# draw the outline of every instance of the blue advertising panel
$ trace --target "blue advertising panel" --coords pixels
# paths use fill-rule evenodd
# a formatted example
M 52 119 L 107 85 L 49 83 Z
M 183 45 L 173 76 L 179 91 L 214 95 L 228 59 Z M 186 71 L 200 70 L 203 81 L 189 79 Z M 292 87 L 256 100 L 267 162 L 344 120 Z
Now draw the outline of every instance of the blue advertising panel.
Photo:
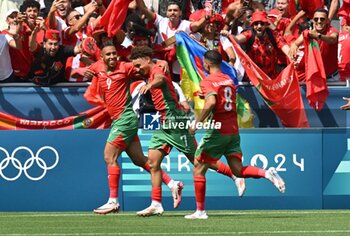
M 77 130 L 73 131 L 0 131 L 0 211 L 89 211 L 105 203 L 108 198 L 107 172 L 103 158 L 103 152 L 105 141 L 108 135 L 107 130 Z
M 324 129 L 323 142 L 323 190 L 324 199 L 323 208 L 338 209 L 350 208 L 350 131 L 347 129 L 329 129 L 325 130 Z
M 282 195 L 267 179 L 246 179 L 247 190 L 243 198 L 239 198 L 233 181 L 229 178 L 210 170 L 207 175 L 207 192 L 206 205 L 207 209 L 311 209 L 334 208 L 349 208 L 350 184 L 350 131 L 345 129 L 243 129 L 240 134 L 244 165 L 251 165 L 266 169 L 275 166 L 286 183 L 286 192 Z M 107 171 L 103 158 L 104 147 L 109 130 L 40 130 L 36 131 L 0 131 L 0 211 L 89 211 L 105 203 L 108 197 Z M 119 196 L 122 209 L 135 211 L 147 207 L 151 200 L 151 187 L 149 174 L 133 164 L 124 153 L 119 161 L 122 167 L 122 175 Z M 184 181 L 183 201 L 179 208 L 181 210 L 195 210 L 195 203 L 192 170 L 192 165 L 183 154 L 174 149 L 163 161 L 162 167 L 173 179 Z M 163 184 L 164 210 L 172 210 L 173 203 L 170 190 Z M 140 131 L 140 137 L 143 150 L 146 155 L 152 131 Z M 198 142 L 204 133 L 200 133 L 196 137 Z
M 266 169 L 270 167 L 275 167 L 286 182 L 286 191 L 283 195 L 266 179 L 246 179 L 247 191 L 243 198 L 239 198 L 233 180 L 213 171 L 207 172 L 206 209 L 289 209 L 322 208 L 322 187 L 321 183 L 322 173 L 321 149 L 322 139 L 322 130 L 305 130 L 273 129 L 261 130 L 242 130 L 241 137 L 242 149 L 244 153 L 244 165 L 251 165 Z M 133 165 L 126 155 L 123 155 L 123 182 L 124 206 L 126 210 L 141 210 L 150 204 L 151 195 L 150 174 Z M 183 154 L 175 149 L 163 160 L 162 167 L 173 179 L 183 181 L 185 185 L 183 192 L 183 201 L 178 209 L 194 209 L 195 205 L 192 169 L 192 165 Z M 172 210 L 172 202 L 171 193 L 168 187 L 163 185 L 164 206 L 166 210 Z M 152 132 L 141 131 L 140 137 L 143 150 L 146 155 Z M 199 133 L 196 137 L 198 142 L 204 133 Z

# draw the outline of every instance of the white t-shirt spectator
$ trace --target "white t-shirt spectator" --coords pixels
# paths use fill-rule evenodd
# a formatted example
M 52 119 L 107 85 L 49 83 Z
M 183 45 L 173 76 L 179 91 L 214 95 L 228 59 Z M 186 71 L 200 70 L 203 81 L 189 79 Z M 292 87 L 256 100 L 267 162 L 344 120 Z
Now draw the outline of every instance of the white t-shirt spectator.
M 181 20 L 181 21 L 177 28 L 171 28 L 169 20 L 169 18 L 156 14 L 154 22 L 154 24 L 157 28 L 158 31 L 156 43 L 160 44 L 161 43 L 167 39 L 173 36 L 174 36 L 177 31 L 183 31 L 188 34 L 190 34 L 191 30 L 190 26 L 192 22 L 191 22 L 187 20 Z M 175 74 L 180 74 L 180 65 L 178 61 L 176 59 L 172 66 L 174 75 Z
M 11 63 L 11 60 L 9 52 L 9 42 L 12 40 L 14 40 L 10 35 L 6 34 L 0 34 L 0 56 L 1 54 L 0 61 L 0 81 L 2 81 L 8 78 L 9 78 L 13 71 Z
M 169 18 L 163 17 L 157 14 L 156 15 L 154 23 L 158 30 L 158 34 L 156 43 L 161 43 L 167 39 L 173 36 L 174 36 L 177 31 L 183 31 L 188 34 L 192 33 L 191 32 L 190 26 L 191 22 L 187 20 L 182 20 L 177 28 L 171 28 L 170 25 Z

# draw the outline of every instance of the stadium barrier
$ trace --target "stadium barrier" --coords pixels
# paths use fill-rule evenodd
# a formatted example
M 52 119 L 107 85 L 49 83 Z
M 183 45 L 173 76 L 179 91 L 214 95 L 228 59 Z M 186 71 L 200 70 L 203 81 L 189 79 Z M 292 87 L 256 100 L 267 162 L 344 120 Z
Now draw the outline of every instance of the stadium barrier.
M 344 103 L 341 97 L 348 96 L 349 89 L 344 87 L 329 87 L 330 94 L 324 109 L 318 114 L 304 102 L 311 129 L 287 129 L 281 128 L 278 120 L 262 101 L 255 89 L 249 86 L 245 86 L 239 91 L 251 104 L 255 117 L 254 121 L 255 127 L 269 127 L 262 129 L 241 129 L 241 138 L 245 165 L 250 164 L 264 168 L 276 167 L 287 184 L 286 194 L 281 194 L 266 180 L 247 179 L 247 192 L 243 198 L 238 197 L 233 181 L 226 177 L 210 171 L 207 176 L 207 199 L 206 204 L 208 209 L 335 209 L 350 207 L 350 144 L 349 113 L 338 109 Z M 107 175 L 103 157 L 103 150 L 109 130 L 49 130 L 15 131 L 2 130 L 0 134 L 0 211 L 89 211 L 105 202 L 108 197 Z M 0 86 L 0 111 L 28 119 L 44 120 L 59 119 L 85 111 L 93 107 L 83 99 L 85 85 L 69 86 L 57 86 L 48 88 L 24 85 L 20 87 Z M 123 209 L 133 211 L 142 209 L 149 205 L 151 192 L 150 176 L 132 164 L 124 153 L 119 161 L 122 167 L 122 180 L 119 197 Z M 184 210 L 194 209 L 195 205 L 192 172 L 192 166 L 176 149 L 164 160 L 163 167 L 174 179 L 184 181 L 185 185 L 183 201 L 179 209 Z M 164 210 L 172 210 L 172 200 L 170 191 L 163 184 Z M 140 136 L 144 152 L 146 153 L 152 131 L 140 130 Z M 199 133 L 196 137 L 198 142 L 203 134 Z M 300 88 L 305 98 L 304 87 Z
M 16 84 L 16 87 L 6 84 L 0 84 L 0 112 L 5 113 L 30 120 L 45 120 L 62 119 L 68 116 L 72 116 L 94 107 L 85 101 L 83 95 L 86 89 L 87 83 L 65 83 L 50 87 L 44 87 L 34 86 L 30 83 L 23 84 Z M 335 86 L 329 86 L 329 96 L 321 112 L 316 112 L 313 108 L 309 106 L 305 96 L 305 87 L 301 85 L 301 91 L 306 112 L 309 121 L 310 127 L 316 128 L 329 127 L 350 127 L 350 122 L 349 113 L 339 109 L 340 106 L 344 104 L 342 97 L 349 97 L 349 88 L 342 86 L 337 86 L 338 82 Z M 261 128 L 282 127 L 280 121 L 264 102 L 254 87 L 245 84 L 239 88 L 239 94 L 248 101 L 252 109 L 254 116 L 254 127 Z M 346 85 L 342 81 L 340 85 Z
M 264 168 L 275 167 L 286 182 L 286 192 L 282 195 L 269 181 L 262 179 L 246 179 L 247 190 L 244 198 L 239 198 L 233 181 L 227 177 L 211 171 L 207 174 L 207 199 L 206 204 L 208 209 L 307 209 L 350 208 L 350 129 L 269 129 L 247 129 L 240 131 L 245 165 L 250 164 Z M 39 130 L 35 131 L 0 131 L 0 211 L 89 211 L 105 202 L 108 197 L 107 173 L 103 158 L 103 149 L 109 130 Z M 124 153 L 119 161 L 122 167 L 122 174 L 119 197 L 123 210 L 134 211 L 142 209 L 149 205 L 151 192 L 150 175 L 132 163 Z M 183 201 L 179 209 L 188 210 L 195 208 L 192 167 L 184 155 L 174 149 L 163 161 L 162 167 L 173 179 L 184 181 Z M 164 208 L 172 211 L 172 199 L 170 190 L 163 184 Z M 140 136 L 143 150 L 146 154 L 152 131 L 140 131 Z M 203 133 L 199 133 L 196 138 L 200 139 Z

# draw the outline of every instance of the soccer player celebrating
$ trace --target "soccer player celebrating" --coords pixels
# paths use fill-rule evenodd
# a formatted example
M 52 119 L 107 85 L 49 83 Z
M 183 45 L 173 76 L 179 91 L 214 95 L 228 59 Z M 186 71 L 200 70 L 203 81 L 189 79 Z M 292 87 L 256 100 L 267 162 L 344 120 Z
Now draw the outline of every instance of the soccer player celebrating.
M 153 133 L 149 146 L 148 161 L 151 168 L 152 186 L 152 201 L 151 206 L 136 213 L 140 216 L 146 216 L 161 215 L 164 211 L 161 202 L 162 197 L 161 180 L 161 163 L 163 159 L 171 150 L 173 146 L 185 154 L 188 159 L 193 163 L 196 146 L 196 142 L 194 136 L 189 134 L 188 129 L 185 127 L 188 121 L 187 114 L 180 108 L 174 87 L 170 76 L 165 74 L 152 60 L 152 49 L 146 46 L 136 47 L 132 49 L 130 58 L 140 74 L 149 77 L 147 84 L 140 89 L 140 95 L 150 91 L 154 105 L 160 116 L 161 128 Z M 208 167 L 213 169 L 234 179 L 241 197 L 245 190 L 245 183 L 243 179 L 236 179 L 232 174 L 232 172 L 228 166 L 221 162 L 216 162 L 215 164 Z
M 110 195 L 108 202 L 100 207 L 94 210 L 95 213 L 102 214 L 106 214 L 114 212 L 118 212 L 120 205 L 118 201 L 118 190 L 120 174 L 120 168 L 116 160 L 124 150 L 132 160 L 135 165 L 142 167 L 148 171 L 150 170 L 147 162 L 147 158 L 143 154 L 137 133 L 138 129 L 138 119 L 132 108 L 132 99 L 129 91 L 130 87 L 129 78 L 133 78 L 136 74 L 138 70 L 134 67 L 132 63 L 117 61 L 117 52 L 115 46 L 110 42 L 106 42 L 102 47 L 101 56 L 101 60 L 90 66 L 89 73 L 96 75 L 98 80 L 99 93 L 104 102 L 112 121 L 110 132 L 104 151 L 104 159 L 107 166 Z M 180 191 L 182 183 L 173 180 L 163 172 L 161 172 L 161 178 L 171 189 L 177 205 L 179 200 L 178 196 Z
M 207 219 L 208 217 L 205 211 L 205 201 L 206 181 L 205 174 L 210 164 L 216 163 L 223 154 L 226 158 L 228 163 L 234 175 L 246 178 L 250 177 L 257 178 L 265 178 L 270 180 L 278 189 L 282 194 L 285 190 L 285 183 L 276 172 L 275 168 L 271 168 L 267 171 L 253 166 L 242 166 L 242 152 L 240 146 L 240 139 L 237 121 L 236 102 L 236 90 L 233 82 L 231 78 L 221 72 L 220 67 L 222 60 L 221 54 L 214 50 L 208 50 L 204 56 L 204 68 L 210 75 L 201 81 L 200 85 L 205 101 L 204 107 L 196 122 L 195 126 L 190 128 L 190 133 L 194 133 L 198 124 L 203 122 L 208 118 L 217 122 L 221 122 L 221 128 L 215 129 L 208 129 L 196 151 L 196 157 L 194 163 L 194 183 L 197 208 L 195 213 L 185 216 L 186 219 Z

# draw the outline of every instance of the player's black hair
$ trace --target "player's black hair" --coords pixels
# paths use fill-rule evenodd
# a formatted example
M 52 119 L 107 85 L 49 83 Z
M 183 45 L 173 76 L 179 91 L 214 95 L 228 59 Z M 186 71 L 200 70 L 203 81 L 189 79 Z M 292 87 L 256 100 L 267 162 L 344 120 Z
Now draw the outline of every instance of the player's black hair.
M 218 51 L 214 50 L 208 50 L 204 55 L 204 59 L 208 61 L 209 61 L 209 63 L 213 65 L 220 66 L 220 65 L 222 61 L 222 57 L 221 55 Z
M 25 0 L 21 6 L 20 5 L 20 10 L 21 12 L 25 12 L 28 8 L 32 7 L 33 8 L 37 8 L 39 13 L 40 11 L 40 5 L 37 1 L 33 0 Z
M 134 60 L 135 59 L 147 57 L 153 58 L 152 57 L 153 52 L 151 48 L 147 46 L 138 46 L 140 47 L 136 47 L 132 48 L 131 53 L 130 59 Z
M 104 48 L 110 46 L 114 46 L 114 47 L 116 46 L 112 43 L 114 42 L 108 41 L 107 41 L 102 44 L 100 49 L 102 50 Z
M 318 12 L 325 13 L 328 17 L 328 10 L 324 8 L 321 7 L 321 8 L 316 9 L 315 13 Z
M 128 22 L 132 22 L 140 25 L 145 25 L 141 18 L 139 14 L 134 13 L 130 13 L 130 15 L 129 13 L 125 19 L 125 24 L 128 24 Z
M 169 9 L 167 8 L 171 5 L 177 5 L 181 11 L 182 8 L 181 5 L 179 1 L 171 0 L 173 1 L 169 1 L 167 4 L 166 10 L 167 9 Z

